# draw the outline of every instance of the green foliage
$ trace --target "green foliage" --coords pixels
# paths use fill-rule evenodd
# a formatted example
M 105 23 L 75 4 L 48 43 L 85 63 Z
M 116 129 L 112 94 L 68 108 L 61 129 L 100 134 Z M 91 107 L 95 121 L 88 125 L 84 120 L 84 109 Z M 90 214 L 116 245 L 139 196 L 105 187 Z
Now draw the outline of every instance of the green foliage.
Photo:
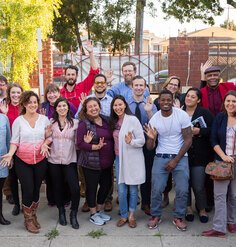
M 54 13 L 56 13 L 60 5 L 60 0 L 0 0 L 0 59 L 3 64 L 6 64 L 10 57 L 11 65 L 10 80 L 18 82 L 26 89 L 29 89 L 29 84 L 28 82 L 30 73 L 32 72 L 36 65 L 38 55 L 37 48 L 37 28 L 41 28 L 42 38 L 44 41 L 52 28 L 52 21 L 54 17 Z
M 59 231 L 55 228 L 54 228 L 51 230 L 46 234 L 45 235 L 49 241 L 50 240 L 51 240 L 57 237 L 58 235 L 59 237 Z
M 161 232 L 158 232 L 153 235 L 154 236 L 159 237 L 163 237 L 162 236 Z
M 107 235 L 103 230 L 103 228 L 97 230 L 93 230 L 86 235 L 89 236 L 90 236 L 90 237 L 99 239 L 101 236 Z
M 230 30 L 236 31 L 236 25 L 233 20 L 231 21 L 229 21 L 225 20 L 223 24 L 220 25 L 220 27 L 229 29 Z

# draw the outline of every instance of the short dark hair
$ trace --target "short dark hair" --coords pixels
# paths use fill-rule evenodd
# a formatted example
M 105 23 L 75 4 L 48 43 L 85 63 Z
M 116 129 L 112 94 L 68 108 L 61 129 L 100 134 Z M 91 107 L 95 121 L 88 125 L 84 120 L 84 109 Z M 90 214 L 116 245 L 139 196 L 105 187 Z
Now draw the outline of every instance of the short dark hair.
M 164 89 L 160 92 L 159 97 L 159 99 L 162 95 L 166 94 L 170 95 L 172 98 L 173 100 L 173 93 L 170 91 L 166 89 Z
M 5 82 L 6 86 L 8 83 L 8 81 L 6 77 L 2 75 L 0 75 L 0 80 L 1 82 Z
M 106 83 L 107 81 L 107 79 L 105 75 L 103 74 L 99 74 L 95 75 L 95 76 L 93 80 L 95 83 L 95 79 L 98 77 L 103 77 Z
M 145 86 L 147 85 L 146 81 L 142 76 L 138 75 L 137 75 L 133 77 L 132 80 L 132 84 L 133 86 L 133 81 L 137 79 L 141 79 L 144 80 Z
M 23 88 L 17 83 L 11 83 L 8 87 L 6 93 L 6 102 L 7 104 L 11 103 L 10 93 L 12 88 L 15 87 L 20 88 L 21 92 L 23 92 Z
M 137 69 L 135 63 L 128 61 L 129 62 L 125 62 L 122 66 L 122 72 L 123 70 L 123 69 L 125 66 L 132 65 L 135 73 Z
M 186 98 L 186 96 L 188 93 L 188 92 L 192 91 L 196 92 L 196 94 L 198 98 L 198 99 L 202 100 L 202 94 L 200 90 L 201 89 L 199 89 L 195 87 L 191 87 L 193 88 L 189 88 L 186 93 L 185 96 Z
M 65 68 L 65 73 L 66 75 L 66 71 L 69 69 L 75 70 L 76 71 L 76 75 L 78 75 L 78 71 L 79 71 L 78 67 L 73 65 L 69 65 L 69 66 Z
M 59 86 L 54 83 L 51 83 L 47 85 L 44 92 L 44 98 L 45 102 L 48 102 L 47 96 L 48 92 L 60 92 Z
M 31 91 L 26 91 L 24 92 L 23 92 L 20 98 L 20 104 L 19 102 L 20 108 L 20 115 L 24 115 L 26 112 L 26 110 L 25 105 L 29 103 L 30 99 L 30 97 L 34 96 L 35 97 L 36 97 L 38 104 L 38 106 L 40 102 L 39 97 L 35 92 Z

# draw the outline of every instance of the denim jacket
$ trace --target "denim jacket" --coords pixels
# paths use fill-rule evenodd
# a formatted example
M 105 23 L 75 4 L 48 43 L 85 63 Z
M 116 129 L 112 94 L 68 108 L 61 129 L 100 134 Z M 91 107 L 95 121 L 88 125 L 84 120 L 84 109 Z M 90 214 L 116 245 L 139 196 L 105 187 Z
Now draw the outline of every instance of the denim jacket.
M 1 142 L 0 149 L 0 161 L 2 160 L 1 156 L 5 154 L 9 151 L 10 143 L 10 127 L 8 119 L 5 115 L 0 113 L 0 144 Z M 8 167 L 4 167 L 0 165 L 0 178 L 4 178 L 8 176 Z

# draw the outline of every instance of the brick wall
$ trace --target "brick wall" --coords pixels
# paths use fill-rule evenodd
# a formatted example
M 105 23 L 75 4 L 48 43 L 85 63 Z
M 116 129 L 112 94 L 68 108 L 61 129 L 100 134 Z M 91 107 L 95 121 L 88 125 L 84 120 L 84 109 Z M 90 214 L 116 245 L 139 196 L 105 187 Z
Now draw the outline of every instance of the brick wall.
M 188 65 L 189 51 L 191 51 L 190 64 L 190 69 L 189 86 L 199 87 L 200 83 L 200 64 L 208 59 L 209 43 L 209 37 L 173 37 L 175 38 L 170 38 L 169 49 L 168 62 L 169 76 L 175 75 L 181 77 L 181 85 L 185 87 L 188 74 Z
M 42 53 L 43 65 L 43 73 L 44 87 L 50 83 L 54 82 L 53 81 L 53 58 L 52 43 L 52 39 L 48 39 L 47 41 L 43 42 L 43 49 Z M 31 74 L 29 83 L 32 88 L 38 88 L 39 86 L 38 67 L 38 65 L 37 65 L 33 73 Z

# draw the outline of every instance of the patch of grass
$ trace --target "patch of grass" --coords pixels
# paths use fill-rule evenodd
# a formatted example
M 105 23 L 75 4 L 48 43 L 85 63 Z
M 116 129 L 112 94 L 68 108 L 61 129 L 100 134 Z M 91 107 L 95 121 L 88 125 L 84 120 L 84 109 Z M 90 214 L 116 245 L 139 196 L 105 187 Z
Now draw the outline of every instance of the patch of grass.
M 101 236 L 107 235 L 103 230 L 103 228 L 97 230 L 93 230 L 86 235 L 89 236 L 90 236 L 90 237 L 99 239 Z
M 57 237 L 58 235 L 59 237 L 59 231 L 55 228 L 54 228 L 51 230 L 46 234 L 44 235 L 49 239 L 47 240 L 51 240 Z
M 162 237 L 162 234 L 159 232 L 156 233 L 152 236 L 161 237 Z

